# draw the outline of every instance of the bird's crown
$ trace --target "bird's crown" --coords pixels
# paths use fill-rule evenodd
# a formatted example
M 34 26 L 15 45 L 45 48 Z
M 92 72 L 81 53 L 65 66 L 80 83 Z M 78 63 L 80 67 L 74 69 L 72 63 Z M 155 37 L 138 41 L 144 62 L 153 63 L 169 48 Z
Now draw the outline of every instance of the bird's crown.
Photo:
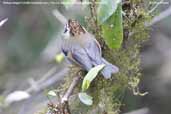
M 80 25 L 78 21 L 73 19 L 69 19 L 65 29 L 65 31 L 66 33 L 68 29 L 69 31 L 69 32 L 72 36 L 76 36 L 82 34 L 84 34 L 86 32 L 84 28 Z

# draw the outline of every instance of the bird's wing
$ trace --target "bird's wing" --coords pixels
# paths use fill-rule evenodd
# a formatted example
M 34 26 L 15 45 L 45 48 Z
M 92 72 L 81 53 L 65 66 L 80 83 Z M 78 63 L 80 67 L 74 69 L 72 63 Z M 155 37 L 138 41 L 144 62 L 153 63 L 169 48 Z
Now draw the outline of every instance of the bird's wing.
M 78 65 L 82 67 L 83 69 L 87 70 L 87 71 L 91 69 L 93 65 L 87 54 L 83 48 L 79 45 L 74 45 L 74 47 L 70 47 L 70 49 L 68 45 L 63 45 L 61 49 L 64 54 L 66 57 L 66 59 L 69 63 Z
M 81 48 L 76 48 L 72 50 L 71 55 L 72 59 L 73 59 L 82 67 L 86 70 L 89 71 L 93 66 L 93 65 L 90 59 L 84 49 L 80 47 Z
M 98 48 L 99 49 L 99 53 L 102 57 L 102 55 L 101 47 L 98 41 L 94 38 L 93 41 L 94 39 L 95 44 Z
M 89 58 L 90 58 L 94 65 L 97 64 L 101 64 L 101 60 L 102 62 L 101 58 L 102 54 L 101 56 L 101 49 L 100 45 L 96 39 L 94 38 L 91 39 L 91 41 L 90 39 L 88 43 L 86 43 L 85 48 L 84 48 Z

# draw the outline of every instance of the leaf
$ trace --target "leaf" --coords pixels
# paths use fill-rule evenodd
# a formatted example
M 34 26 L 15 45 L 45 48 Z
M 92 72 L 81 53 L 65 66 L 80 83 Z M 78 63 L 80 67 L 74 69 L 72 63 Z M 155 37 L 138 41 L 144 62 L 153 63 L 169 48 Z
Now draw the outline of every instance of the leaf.
M 0 21 L 0 27 L 4 25 L 8 20 L 8 18 L 6 18 Z
M 102 23 L 103 23 L 116 11 L 118 4 L 122 1 L 120 0 L 101 0 L 99 6 L 97 10 L 97 14 L 98 18 L 97 16 L 99 22 Z
M 99 72 L 99 71 L 103 69 L 105 65 L 103 64 L 99 65 L 96 65 L 98 66 L 94 67 L 91 69 L 90 70 L 86 75 L 83 80 L 82 87 L 82 91 L 84 91 L 88 89 L 90 85 L 90 84 L 97 75 Z
M 109 47 L 110 48 L 114 49 L 115 48 L 120 48 L 123 40 L 123 32 L 122 17 L 122 8 L 121 4 L 119 4 L 117 9 L 115 13 L 104 23 L 103 22 L 102 29 L 102 35 L 106 43 Z
M 89 80 L 85 80 L 85 82 L 83 79 L 82 90 L 83 91 L 84 91 L 89 88 L 91 82 Z
M 13 102 L 18 101 L 25 100 L 23 99 L 27 99 L 31 96 L 30 95 L 28 92 L 22 91 L 15 91 L 13 92 L 8 95 L 7 96 L 5 99 L 5 103 L 10 104 Z
M 63 61 L 64 60 L 64 56 L 63 53 L 59 53 L 61 54 L 57 54 L 55 57 L 56 62 L 59 63 Z
M 87 95 L 87 93 L 82 92 L 78 94 L 79 98 L 81 102 L 87 105 L 92 105 L 93 103 L 93 99 L 92 101 L 93 98 L 91 96 Z
M 54 90 L 50 90 L 48 93 L 48 95 L 55 97 L 57 96 L 56 92 Z
M 77 1 L 75 0 L 63 0 L 63 2 L 62 2 L 66 9 L 70 8 L 73 4 L 74 6 L 74 3 Z

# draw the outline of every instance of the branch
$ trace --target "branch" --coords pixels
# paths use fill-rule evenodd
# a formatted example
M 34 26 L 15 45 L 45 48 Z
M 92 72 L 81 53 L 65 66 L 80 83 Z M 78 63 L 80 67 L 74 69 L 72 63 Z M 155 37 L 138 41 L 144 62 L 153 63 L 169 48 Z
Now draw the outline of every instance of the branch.
M 60 80 L 60 76 L 61 77 L 65 74 L 66 74 L 67 71 L 68 73 L 68 68 L 64 68 L 62 71 L 58 72 L 57 73 L 57 69 L 55 65 L 54 67 L 53 67 L 46 73 L 42 76 L 42 78 L 34 82 L 35 85 L 31 85 L 30 87 L 25 90 L 26 92 L 30 93 L 36 91 L 37 92 L 46 88 L 55 83 L 59 80 Z M 35 86 L 36 88 L 37 89 L 34 88 Z M 49 78 L 50 77 L 52 78 Z
M 148 12 L 150 14 L 157 9 L 159 5 L 163 2 L 164 2 L 164 0 L 160 0 L 160 2 L 156 2 L 158 3 Z
M 154 17 L 150 23 L 145 23 L 145 27 L 146 25 L 148 27 L 153 25 L 166 18 L 170 16 L 171 14 L 171 7 L 169 7 L 169 8 L 162 12 L 157 16 Z
M 69 97 L 70 97 L 74 90 L 76 86 L 79 82 L 79 81 L 81 78 L 81 76 L 78 76 L 74 78 L 70 86 L 64 95 L 61 99 L 61 102 L 60 103 L 56 105 L 51 103 L 52 104 L 48 104 L 48 112 L 45 114 L 50 114 L 48 113 L 53 114 L 71 114 L 68 102 Z
M 150 114 L 150 112 L 149 108 L 145 107 L 140 109 L 139 109 L 129 112 L 123 114 Z
M 52 12 L 55 17 L 64 25 L 67 23 L 67 18 L 63 15 L 57 10 L 53 10 Z
M 70 86 L 63 97 L 62 96 L 61 103 L 67 102 L 65 101 L 68 101 L 69 98 L 73 92 L 76 86 L 79 82 L 81 78 L 82 77 L 78 76 L 74 78 Z
M 169 8 L 162 12 L 157 16 L 156 16 L 149 22 L 145 22 L 144 25 L 146 27 L 150 27 L 157 23 L 170 16 L 171 16 L 171 7 L 169 7 Z M 130 37 L 136 33 L 137 32 L 131 32 L 131 34 L 130 32 L 128 36 Z

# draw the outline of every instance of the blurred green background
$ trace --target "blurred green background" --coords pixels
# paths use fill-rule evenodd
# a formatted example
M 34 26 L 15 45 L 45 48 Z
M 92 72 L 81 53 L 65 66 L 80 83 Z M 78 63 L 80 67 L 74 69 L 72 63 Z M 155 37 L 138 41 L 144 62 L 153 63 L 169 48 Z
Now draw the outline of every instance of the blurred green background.
M 52 84 L 53 85 L 57 86 L 58 82 L 62 79 L 62 75 L 59 73 L 65 74 L 68 70 L 64 71 L 65 67 L 65 64 L 58 64 L 54 65 L 52 61 L 56 53 L 60 52 L 59 51 L 58 45 L 60 45 L 59 39 L 64 27 L 62 23 L 52 14 L 52 11 L 56 9 L 63 15 L 67 18 L 76 18 L 81 21 L 84 16 L 88 15 L 88 11 L 83 8 L 79 5 L 75 5 L 68 9 L 66 9 L 62 4 L 56 5 L 4 5 L 1 0 L 0 5 L 0 21 L 8 17 L 8 21 L 0 28 L 0 96 L 6 96 L 16 90 L 27 90 L 31 85 L 30 79 L 38 80 L 42 78 L 47 72 L 55 66 L 57 73 L 52 75 L 53 76 L 48 77 L 49 81 L 53 80 L 53 77 L 58 77 L 55 82 L 51 83 L 46 87 L 38 91 L 34 90 L 30 91 L 33 95 L 27 100 L 12 103 L 9 107 L 3 108 L 0 107 L 0 114 L 32 114 L 40 110 L 45 106 L 48 101 L 44 93 L 44 89 L 53 88 Z M 128 107 L 123 107 L 123 113 L 139 109 L 148 109 L 147 114 L 170 114 L 171 112 L 170 105 L 171 107 L 171 93 L 170 91 L 171 85 L 171 28 L 171 16 L 168 17 L 158 22 L 151 27 L 150 36 L 150 40 L 144 44 L 141 52 L 143 77 L 141 84 L 141 89 L 150 93 L 144 97 L 135 97 L 128 91 L 125 98 L 125 102 Z M 156 12 L 161 12 L 167 10 L 170 6 L 170 0 L 166 0 L 167 4 L 162 4 L 158 7 Z M 146 114 L 141 112 L 130 113 L 131 114 Z

